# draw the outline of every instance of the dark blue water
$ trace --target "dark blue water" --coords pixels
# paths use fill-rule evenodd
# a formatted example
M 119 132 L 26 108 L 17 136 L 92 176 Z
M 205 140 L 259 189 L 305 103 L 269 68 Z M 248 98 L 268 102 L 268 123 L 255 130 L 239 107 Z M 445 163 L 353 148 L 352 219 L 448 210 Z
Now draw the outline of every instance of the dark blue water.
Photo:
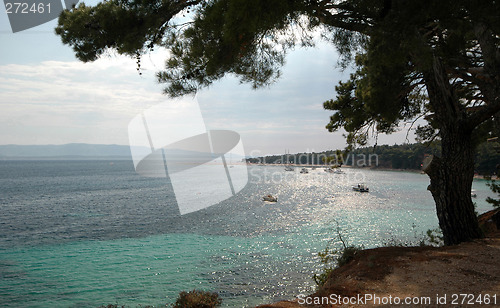
M 28 245 L 51 244 L 69 241 L 93 239 L 102 240 L 125 237 L 133 237 L 164 232 L 165 225 L 172 226 L 164 220 L 170 218 L 176 213 L 175 200 L 172 190 L 165 179 L 142 178 L 136 175 L 131 162 L 127 161 L 110 162 L 106 161 L 42 161 L 34 162 L 0 161 L 0 204 L 1 208 L 0 227 L 2 231 L 0 235 L 0 247 L 12 247 L 20 245 Z

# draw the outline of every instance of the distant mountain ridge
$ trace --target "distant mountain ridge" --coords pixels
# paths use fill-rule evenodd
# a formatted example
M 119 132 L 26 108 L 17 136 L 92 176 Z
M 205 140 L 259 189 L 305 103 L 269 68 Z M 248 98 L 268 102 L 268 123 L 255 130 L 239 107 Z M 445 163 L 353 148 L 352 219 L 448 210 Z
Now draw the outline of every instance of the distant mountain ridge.
M 28 159 L 39 158 L 111 158 L 115 159 L 119 158 L 124 159 L 131 159 L 130 147 L 127 145 L 108 145 L 96 144 L 70 143 L 72 144 L 54 145 L 0 145 L 0 159 L 7 159 L 24 158 Z
M 126 145 L 108 145 L 96 144 L 72 143 L 71 144 L 55 145 L 0 145 L 0 160 L 25 160 L 48 159 L 80 160 L 97 159 L 132 160 L 132 156 L 130 146 Z M 172 149 L 168 152 L 172 159 L 179 160 L 191 160 L 195 157 L 199 157 L 200 153 L 185 151 L 177 151 Z M 228 159 L 234 162 L 240 162 L 246 157 L 235 154 L 231 154 Z M 141 152 L 145 152 L 149 153 L 150 148 L 136 147 Z M 203 157 L 207 153 L 201 153 Z

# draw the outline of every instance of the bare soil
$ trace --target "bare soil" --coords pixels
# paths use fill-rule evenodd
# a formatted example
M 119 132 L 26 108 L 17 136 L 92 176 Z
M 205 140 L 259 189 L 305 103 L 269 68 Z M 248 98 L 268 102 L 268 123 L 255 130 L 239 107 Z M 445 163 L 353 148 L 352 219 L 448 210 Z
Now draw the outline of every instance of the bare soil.
M 489 233 L 485 238 L 464 243 L 455 246 L 439 247 L 384 247 L 360 251 L 350 263 L 333 271 L 325 285 L 317 292 L 309 296 L 308 301 L 312 305 L 302 304 L 305 300 L 284 301 L 272 304 L 258 306 L 258 308 L 266 308 L 277 307 L 286 308 L 309 307 L 479 307 L 500 307 L 500 231 L 490 225 L 486 227 Z M 364 300 L 367 293 L 379 298 L 378 302 L 374 301 L 358 301 L 358 296 Z M 339 297 L 356 297 L 347 304 L 339 303 Z M 327 302 L 324 298 L 333 298 L 338 302 L 331 300 Z M 485 299 L 489 299 L 489 305 L 484 305 Z M 396 306 L 396 297 L 400 300 L 400 304 Z M 412 302 L 404 303 L 407 298 Z

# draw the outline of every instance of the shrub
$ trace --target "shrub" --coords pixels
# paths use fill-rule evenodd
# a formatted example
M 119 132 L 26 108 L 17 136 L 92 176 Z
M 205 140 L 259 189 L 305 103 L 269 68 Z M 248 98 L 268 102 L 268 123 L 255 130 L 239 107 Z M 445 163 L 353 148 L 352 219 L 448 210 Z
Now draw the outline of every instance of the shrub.
M 323 263 L 323 271 L 319 274 L 314 274 L 313 279 L 318 287 L 322 287 L 327 280 L 330 274 L 335 268 L 343 266 L 350 262 L 354 257 L 362 248 L 362 247 L 349 246 L 342 236 L 340 229 L 337 221 L 337 236 L 338 240 L 342 245 L 341 249 L 334 249 L 330 248 L 330 245 L 334 239 L 328 244 L 324 251 L 318 253 L 319 258 L 321 263 Z
M 500 207 L 500 183 L 498 183 L 494 180 L 492 180 L 490 176 L 486 179 L 490 182 L 486 184 L 486 185 L 490 187 L 490 188 L 493 193 L 497 193 L 499 198 L 498 199 L 490 198 L 492 197 L 487 197 L 486 202 L 490 203 L 494 207 Z
M 186 292 L 184 291 L 180 292 L 178 297 L 176 301 L 172 306 L 174 308 L 213 308 L 221 306 L 222 301 L 217 293 L 205 292 L 207 291 L 192 290 L 194 291 Z
M 340 256 L 337 260 L 338 267 L 344 266 L 345 265 L 351 261 L 357 253 L 361 250 L 359 247 L 350 246 L 344 248 Z
M 427 230 L 426 234 L 427 236 L 427 242 L 428 242 L 430 246 L 443 246 L 444 244 L 444 238 L 442 232 L 440 228 L 435 228 L 437 229 L 431 229 Z
M 432 246 L 439 247 L 444 245 L 443 235 L 441 230 L 439 227 L 434 229 L 428 229 L 425 234 L 422 232 L 418 235 L 416 229 L 416 225 L 414 224 L 412 225 L 413 231 L 413 239 L 404 239 L 398 238 L 393 236 L 387 240 L 383 241 L 381 247 L 399 247 Z
M 329 267 L 325 267 L 322 272 L 323 273 L 313 275 L 313 279 L 318 287 L 319 287 L 323 286 L 326 282 L 330 274 L 333 270 L 333 268 Z
M 122 305 L 114 304 L 110 304 L 106 305 L 102 305 L 97 308 L 129 308 L 127 307 Z M 142 305 L 139 305 L 139 308 L 153 308 L 153 306 L 149 306 L 149 305 L 143 307 Z

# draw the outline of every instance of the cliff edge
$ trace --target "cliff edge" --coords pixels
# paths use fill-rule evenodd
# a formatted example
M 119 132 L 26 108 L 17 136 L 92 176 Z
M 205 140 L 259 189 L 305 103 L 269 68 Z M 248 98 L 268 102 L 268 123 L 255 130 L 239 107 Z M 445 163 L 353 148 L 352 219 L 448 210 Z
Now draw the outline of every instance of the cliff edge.
M 258 306 L 260 308 L 335 307 L 409 307 L 413 306 L 424 307 L 470 307 L 474 306 L 500 307 L 500 208 L 479 216 L 479 222 L 486 235 L 485 238 L 446 247 L 384 247 L 360 251 L 351 262 L 333 271 L 324 286 L 313 294 L 293 300 Z

